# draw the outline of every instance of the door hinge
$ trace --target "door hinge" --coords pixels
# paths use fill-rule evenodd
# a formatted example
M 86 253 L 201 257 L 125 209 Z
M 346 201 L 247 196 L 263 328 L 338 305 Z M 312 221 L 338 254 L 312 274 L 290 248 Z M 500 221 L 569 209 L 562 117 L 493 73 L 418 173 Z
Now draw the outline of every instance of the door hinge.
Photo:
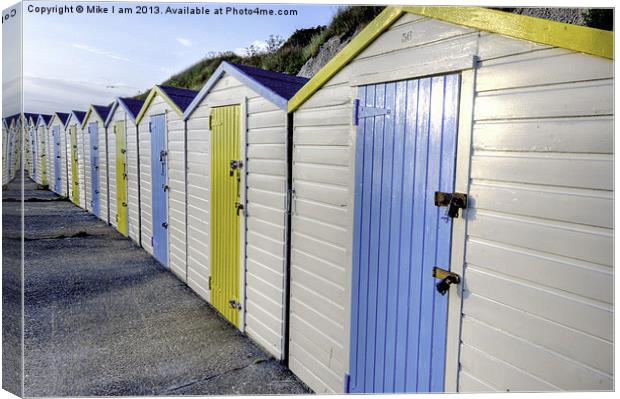
M 212 278 L 213 277 L 209 276 L 208 281 L 208 288 L 210 292 L 212 289 Z
M 154 243 L 154 239 L 152 235 L 150 239 L 151 247 L 153 247 Z
M 348 373 L 346 373 L 344 377 L 344 393 L 350 393 L 350 374 Z
M 370 106 L 362 106 L 359 99 L 355 99 L 353 105 L 353 123 L 356 127 L 359 123 L 359 120 L 363 118 L 373 117 L 378 116 L 387 115 L 391 114 L 391 110 L 387 108 L 383 108 Z

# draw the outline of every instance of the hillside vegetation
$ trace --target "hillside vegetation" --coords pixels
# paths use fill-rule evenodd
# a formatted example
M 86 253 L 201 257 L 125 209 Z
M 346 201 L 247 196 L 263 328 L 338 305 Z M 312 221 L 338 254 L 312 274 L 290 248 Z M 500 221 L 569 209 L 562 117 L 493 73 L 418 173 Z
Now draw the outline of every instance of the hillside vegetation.
M 321 46 L 332 37 L 339 37 L 344 41 L 362 28 L 382 11 L 385 7 L 367 6 L 348 6 L 340 9 L 333 18 L 329 25 L 296 30 L 289 38 L 280 45 L 275 43 L 278 47 L 272 50 L 245 56 L 240 56 L 232 52 L 209 55 L 193 65 L 174 75 L 162 83 L 163 85 L 188 88 L 198 90 L 202 87 L 222 61 L 227 61 L 295 75 L 310 58 L 316 56 Z
M 198 62 L 164 81 L 163 85 L 199 90 L 210 77 L 222 61 L 227 61 L 290 74 L 297 75 L 305 64 L 318 54 L 324 44 L 334 38 L 339 38 L 338 43 L 345 44 L 350 40 L 351 36 L 358 32 L 380 13 L 386 7 L 382 6 L 346 6 L 339 9 L 328 26 L 319 26 L 296 30 L 285 42 L 274 36 L 267 39 L 268 49 L 262 52 L 252 48 L 247 49 L 248 55 L 240 56 L 231 51 L 217 54 L 210 54 Z M 613 30 L 613 9 L 577 9 L 531 8 L 527 9 L 507 8 L 498 8 L 504 11 L 517 13 L 609 30 Z M 147 93 L 143 93 L 137 98 L 145 98 Z

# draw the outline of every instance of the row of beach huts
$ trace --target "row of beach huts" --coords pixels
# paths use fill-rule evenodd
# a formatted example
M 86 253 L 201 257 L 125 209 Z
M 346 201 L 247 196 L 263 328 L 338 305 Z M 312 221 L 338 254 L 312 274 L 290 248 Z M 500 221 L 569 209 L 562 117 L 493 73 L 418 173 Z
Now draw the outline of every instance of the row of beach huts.
M 3 120 L 3 184 L 12 179 L 19 166 L 21 144 L 24 168 L 33 179 L 108 223 L 139 245 L 269 353 L 282 361 L 315 392 L 533 391 L 613 389 L 613 33 L 481 8 L 457 7 L 388 7 L 311 79 L 223 62 L 200 91 L 154 85 L 145 101 L 119 97 L 110 105 L 92 105 L 86 110 L 40 115 L 27 113 Z

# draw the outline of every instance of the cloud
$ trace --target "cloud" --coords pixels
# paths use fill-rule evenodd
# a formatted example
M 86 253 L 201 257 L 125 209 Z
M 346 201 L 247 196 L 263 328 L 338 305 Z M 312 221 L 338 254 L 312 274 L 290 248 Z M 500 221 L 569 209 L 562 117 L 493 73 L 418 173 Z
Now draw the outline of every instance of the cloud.
M 67 112 L 73 109 L 84 110 L 91 104 L 110 104 L 116 96 L 131 96 L 137 93 L 139 89 L 120 83 L 115 83 L 92 81 L 81 81 L 65 79 L 50 78 L 38 76 L 24 76 L 23 88 L 24 109 L 28 112 L 43 113 L 51 113 L 57 111 Z M 66 93 L 71 93 L 70 97 Z
M 182 45 L 186 47 L 190 47 L 192 46 L 192 42 L 191 40 L 186 38 L 179 37 L 175 39 Z
M 75 43 L 73 43 L 73 47 L 95 54 L 122 61 L 128 62 L 132 62 L 132 60 L 115 54 L 111 52 L 94 48 L 85 44 Z
M 256 40 L 251 43 L 248 47 L 253 46 L 259 53 L 267 50 L 268 46 L 266 42 L 261 40 Z M 247 48 L 235 48 L 234 53 L 240 56 L 246 56 L 248 55 Z

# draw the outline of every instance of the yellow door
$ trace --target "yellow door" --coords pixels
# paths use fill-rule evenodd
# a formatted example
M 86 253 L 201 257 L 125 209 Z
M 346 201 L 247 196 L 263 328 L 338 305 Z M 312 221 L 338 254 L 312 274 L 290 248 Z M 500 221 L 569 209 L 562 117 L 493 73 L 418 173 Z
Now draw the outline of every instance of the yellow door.
M 210 302 L 227 320 L 239 328 L 240 298 L 240 219 L 243 215 L 240 200 L 241 167 L 235 167 L 231 161 L 240 161 L 240 105 L 213 108 L 210 119 L 211 143 L 211 220 L 210 228 L 211 272 Z
M 126 150 L 126 135 L 124 121 L 117 121 L 114 128 L 116 139 L 116 182 L 117 204 L 117 228 L 119 232 L 127 237 L 127 183 L 126 162 L 125 158 Z
M 39 148 L 40 148 L 39 152 L 40 166 L 42 185 L 47 185 L 46 166 L 46 154 L 47 152 L 46 147 L 45 130 L 45 126 L 39 126 Z
M 77 134 L 77 130 L 76 125 L 70 127 L 71 154 L 71 165 L 72 187 L 72 202 L 79 205 L 79 198 L 78 175 L 78 157 Z

